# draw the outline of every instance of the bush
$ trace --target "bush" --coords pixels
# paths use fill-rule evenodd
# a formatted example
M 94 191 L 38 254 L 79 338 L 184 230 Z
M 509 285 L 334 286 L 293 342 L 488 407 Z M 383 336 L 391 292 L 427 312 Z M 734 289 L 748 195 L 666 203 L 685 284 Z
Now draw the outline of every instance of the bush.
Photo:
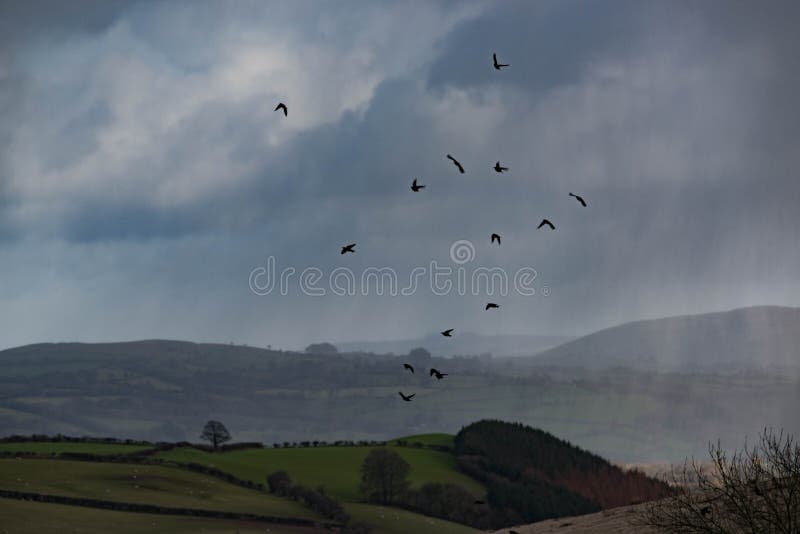
M 270 492 L 279 495 L 286 495 L 291 487 L 291 479 L 286 471 L 281 470 L 272 473 L 267 476 L 267 482 Z
M 748 447 L 746 443 L 743 449 L 728 456 L 719 443 L 708 446 L 713 467 L 709 469 L 694 461 L 686 462 L 682 468 L 672 471 L 668 478 L 677 489 L 676 497 L 650 503 L 636 519 L 635 523 L 674 533 L 792 533 L 800 532 L 800 446 L 791 435 L 764 430 L 755 446 Z

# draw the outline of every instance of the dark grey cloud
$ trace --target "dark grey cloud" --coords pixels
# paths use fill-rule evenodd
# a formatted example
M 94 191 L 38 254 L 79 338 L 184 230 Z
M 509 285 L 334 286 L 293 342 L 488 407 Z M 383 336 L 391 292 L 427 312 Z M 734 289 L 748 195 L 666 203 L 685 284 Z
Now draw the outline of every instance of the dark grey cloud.
M 368 3 L 361 18 L 346 17 L 340 10 L 288 4 L 143 3 L 76 9 L 88 17 L 16 14 L 17 25 L 33 35 L 15 39 L 13 58 L 0 77 L 0 104 L 14 117 L 0 134 L 4 289 L 15 312 L 1 318 L 20 327 L 4 344 L 47 339 L 107 339 L 166 337 L 298 346 L 310 339 L 404 338 L 436 331 L 441 324 L 488 333 L 579 333 L 631 319 L 764 303 L 797 305 L 800 300 L 798 236 L 798 84 L 794 4 L 593 2 L 392 5 Z M 553 294 L 546 298 L 508 297 L 503 312 L 488 319 L 479 313 L 483 296 L 358 297 L 256 296 L 247 287 L 248 272 L 273 254 L 282 267 L 394 267 L 403 279 L 415 266 L 448 262 L 450 243 L 467 238 L 476 244 L 476 266 L 534 267 Z M 500 74 L 490 68 L 492 50 L 514 65 Z M 288 121 L 271 112 L 279 98 L 291 106 Z M 443 156 L 454 153 L 468 169 L 462 177 Z M 555 233 L 534 230 L 542 216 L 557 223 Z M 339 257 L 338 246 L 358 241 L 356 256 Z M 407 188 L 415 176 L 429 188 L 414 196 Z M 499 158 L 512 169 L 501 177 L 489 168 Z M 504 235 L 502 250 L 488 245 L 490 232 Z M 567 194 L 581 193 L 590 204 L 583 210 Z M 58 312 L 67 301 L 81 314 Z M 58 37 L 61 47 L 44 46 Z
M 448 85 L 463 88 L 472 88 L 498 83 L 498 73 L 492 69 L 475 67 L 491 65 L 491 53 L 497 53 L 502 62 L 511 63 L 513 68 L 503 71 L 502 83 L 518 85 L 527 92 L 536 93 L 576 81 L 591 62 L 608 54 L 620 53 L 638 41 L 647 29 L 644 25 L 647 8 L 640 2 L 621 0 L 610 3 L 587 2 L 583 0 L 550 0 L 542 2 L 498 2 L 482 16 L 459 26 L 442 44 L 443 51 L 433 66 L 428 81 L 432 88 Z

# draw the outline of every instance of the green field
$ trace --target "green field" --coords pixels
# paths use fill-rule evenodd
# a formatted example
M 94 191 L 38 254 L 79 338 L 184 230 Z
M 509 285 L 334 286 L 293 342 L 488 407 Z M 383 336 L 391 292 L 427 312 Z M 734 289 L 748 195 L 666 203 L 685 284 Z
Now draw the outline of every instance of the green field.
M 180 462 L 195 462 L 213 466 L 244 479 L 263 482 L 267 474 L 280 469 L 287 471 L 294 482 L 315 488 L 322 485 L 327 493 L 343 501 L 346 511 L 351 514 L 354 520 L 372 526 L 376 533 L 395 534 L 436 534 L 441 533 L 464 534 L 477 531 L 469 527 L 398 509 L 360 503 L 361 497 L 359 490 L 361 464 L 372 447 L 320 447 L 316 448 L 252 449 L 213 454 L 190 448 L 177 449 L 158 454 L 159 457 Z M 476 481 L 457 471 L 455 459 L 453 455 L 427 449 L 404 447 L 393 447 L 411 466 L 410 479 L 412 487 L 418 487 L 427 482 L 449 482 L 463 487 L 478 497 L 485 496 L 485 488 Z
M 360 466 L 372 447 L 322 447 L 318 448 L 251 449 L 221 453 L 210 453 L 190 448 L 175 449 L 158 454 L 157 457 L 181 462 L 195 462 L 213 466 L 247 480 L 265 482 L 266 475 L 277 470 L 286 470 L 294 482 L 315 488 L 322 485 L 329 494 L 344 501 L 355 502 L 359 501 Z M 409 478 L 412 487 L 418 487 L 427 482 L 453 483 L 471 492 L 477 497 L 485 495 L 485 488 L 479 483 L 456 470 L 456 461 L 453 455 L 428 449 L 405 447 L 390 447 L 403 457 L 411 466 Z
M 0 488 L 28 492 L 165 506 L 252 513 L 272 516 L 308 518 L 323 521 L 322 517 L 293 501 L 233 485 L 212 477 L 175 468 L 145 465 L 26 459 L 0 459 Z
M 39 454 L 49 454 L 67 452 L 96 454 L 100 455 L 119 454 L 127 454 L 148 449 L 149 446 L 117 444 L 70 442 L 16 442 L 14 443 L 0 443 L 0 452 L 27 452 Z
M 0 488 L 29 492 L 168 506 L 253 513 L 285 517 L 300 517 L 325 521 L 321 517 L 292 501 L 226 483 L 215 478 L 165 466 L 9 458 L 0 460 Z M 375 534 L 469 534 L 477 531 L 469 527 L 395 508 L 359 503 L 359 468 L 370 447 L 322 447 L 283 449 L 252 449 L 213 454 L 190 448 L 161 452 L 160 457 L 174 461 L 203 463 L 255 482 L 264 482 L 267 473 L 280 469 L 287 470 L 295 482 L 312 487 L 324 486 L 327 492 L 340 499 L 355 521 L 371 525 Z M 27 516 L 20 509 L 32 506 L 48 507 L 47 517 L 28 518 L 28 530 L 16 529 L 7 532 L 59 532 L 57 524 L 68 524 L 78 532 L 101 532 L 105 515 L 122 517 L 119 532 L 134 532 L 138 521 L 144 521 L 148 532 L 241 532 L 266 532 L 264 524 L 171 517 L 162 515 L 114 512 L 48 504 L 33 504 L 0 499 L 0 504 L 14 512 L 4 524 L 15 525 Z M 410 463 L 412 487 L 432 481 L 458 484 L 479 496 L 485 495 L 485 489 L 475 481 L 456 471 L 454 456 L 436 451 L 406 447 L 392 447 Z M 303 532 L 302 528 L 277 530 L 268 525 L 269 532 Z M 430 442 L 441 443 L 444 435 L 429 438 Z M 44 443 L 31 445 L 60 445 Z
M 145 532 L 153 534 L 321 534 L 328 531 L 320 529 L 279 526 L 271 524 L 243 521 L 185 517 L 150 514 L 110 511 L 83 507 L 44 503 L 38 503 L 0 498 L 0 534 L 60 534 L 67 533 L 78 534 L 139 534 Z

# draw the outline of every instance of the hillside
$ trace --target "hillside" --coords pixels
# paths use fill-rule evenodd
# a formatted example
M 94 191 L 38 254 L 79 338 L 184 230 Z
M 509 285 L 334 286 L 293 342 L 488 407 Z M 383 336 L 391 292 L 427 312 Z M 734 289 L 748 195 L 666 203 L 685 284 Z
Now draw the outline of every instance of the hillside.
M 162 516 L 179 516 L 181 510 L 214 514 L 217 519 L 247 519 L 241 516 L 223 516 L 219 514 L 243 514 L 279 526 L 302 520 L 311 528 L 328 521 L 343 521 L 370 526 L 374 534 L 438 533 L 467 534 L 475 528 L 485 529 L 562 516 L 589 513 L 635 500 L 644 501 L 666 495 L 666 486 L 638 473 L 626 472 L 595 455 L 540 430 L 500 421 L 481 421 L 465 427 L 455 436 L 441 433 L 397 438 L 384 447 L 409 463 L 408 490 L 386 507 L 366 501 L 360 486 L 360 467 L 375 445 L 262 447 L 246 446 L 213 453 L 184 443 L 154 445 L 142 442 L 137 450 L 118 441 L 78 441 L 62 438 L 14 439 L 2 443 L 5 454 L 0 460 L 0 499 L 26 499 L 32 494 L 71 500 L 47 503 L 109 509 L 105 503 L 114 503 L 114 511 L 151 513 Z M 296 500 L 301 493 L 284 492 L 266 493 L 263 485 L 268 474 L 284 470 L 292 482 L 341 502 L 336 517 L 318 507 L 311 511 Z
M 260 441 L 268 444 L 306 440 L 386 440 L 397 436 L 456 431 L 478 419 L 516 420 L 548 431 L 618 462 L 680 461 L 689 454 L 703 455 L 708 441 L 718 438 L 735 441 L 766 426 L 800 432 L 796 411 L 800 393 L 797 376 L 781 371 L 720 369 L 690 373 L 612 368 L 588 369 L 535 364 L 536 358 L 435 358 L 422 362 L 422 370 L 412 375 L 401 367 L 406 357 L 366 353 L 312 354 L 229 345 L 152 340 L 135 342 L 90 344 L 78 343 L 39 344 L 0 351 L 0 434 L 51 434 L 111 436 L 158 441 L 196 441 L 203 424 L 211 418 L 223 421 L 237 441 Z M 429 365 L 450 374 L 438 382 L 424 372 Z M 403 403 L 396 394 L 398 390 L 416 393 L 413 403 Z
M 793 368 L 796 372 L 800 367 L 800 309 L 774 306 L 760 306 L 715 313 L 681 316 L 627 323 L 584 336 L 540 353 L 531 362 L 540 365 L 571 366 L 595 369 L 599 368 L 622 367 L 657 370 L 712 371 L 752 368 L 769 369 Z
M 632 521 L 638 512 L 642 509 L 643 505 L 634 505 L 621 507 L 590 514 L 547 520 L 525 525 L 516 525 L 512 529 L 519 534 L 653 534 L 659 534 L 656 530 L 637 524 Z M 492 532 L 492 534 L 508 534 L 511 529 L 506 528 Z
M 270 495 L 262 494 L 221 481 L 211 477 L 174 468 L 160 466 L 78 461 L 5 458 L 0 460 L 0 489 L 43 494 L 131 503 L 269 515 L 278 517 L 303 518 L 321 521 L 325 518 L 308 510 L 297 503 Z
M 294 483 L 312 489 L 322 488 L 325 494 L 340 501 L 354 522 L 370 526 L 372 534 L 469 534 L 476 531 L 466 525 L 422 514 L 419 510 L 383 506 L 364 502 L 359 490 L 361 463 L 373 446 L 342 446 L 271 448 L 253 448 L 211 453 L 192 447 L 181 447 L 138 458 L 134 457 L 137 450 L 122 444 L 61 441 L 14 441 L 0 443 L 0 452 L 15 453 L 0 460 L 0 491 L 7 490 L 84 499 L 96 499 L 126 503 L 264 515 L 324 522 L 329 520 L 290 499 L 231 484 L 209 475 L 195 472 L 198 466 L 206 466 L 230 475 L 253 486 L 265 484 L 267 475 L 278 470 L 286 470 Z M 459 472 L 453 454 L 428 448 L 392 446 L 411 466 L 411 489 L 415 490 L 431 483 L 452 485 L 463 490 L 470 503 L 477 498 L 484 498 L 485 488 L 478 482 Z M 108 513 L 102 510 L 65 512 L 77 516 L 74 520 L 92 522 L 95 515 Z M 114 455 L 114 462 L 82 454 L 80 462 L 72 459 L 75 452 Z M 152 520 L 160 523 L 178 521 L 170 515 L 158 514 Z M 268 525 L 270 532 L 284 532 L 284 525 L 279 522 Z M 439 443 L 453 437 L 440 434 L 433 439 Z M 304 531 L 286 527 L 288 532 Z
M 519 424 L 496 421 L 480 421 L 464 428 L 455 436 L 455 450 L 461 470 L 486 484 L 488 489 L 487 500 L 492 510 L 492 524 L 498 526 L 595 512 L 637 502 L 643 502 L 668 496 L 670 491 L 667 485 L 634 471 L 625 471 L 602 458 L 579 448 L 546 432 Z

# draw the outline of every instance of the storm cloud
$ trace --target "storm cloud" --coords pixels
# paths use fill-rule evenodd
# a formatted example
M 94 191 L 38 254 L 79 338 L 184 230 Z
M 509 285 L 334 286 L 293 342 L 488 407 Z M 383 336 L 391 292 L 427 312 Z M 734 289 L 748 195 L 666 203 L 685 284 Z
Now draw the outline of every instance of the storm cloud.
M 800 187 L 797 176 L 800 142 L 798 39 L 799 8 L 796 3 L 577 1 L 467 3 L 153 2 L 4 3 L 0 10 L 0 227 L 2 347 L 37 341 L 172 338 L 300 347 L 311 341 L 416 337 L 448 327 L 485 333 L 580 334 L 628 320 L 759 304 L 800 305 Z M 459 239 L 474 242 L 476 256 L 469 267 L 536 268 L 538 293 L 532 297 L 508 294 L 500 314 L 483 314 L 484 296 L 416 292 L 410 296 L 307 296 L 298 290 L 261 296 L 250 291 L 249 274 L 273 256 L 279 267 L 351 268 L 392 267 L 404 282 L 414 268 L 434 261 L 451 266 L 450 245 Z M 499 73 L 490 66 L 493 51 L 513 66 Z M 534 229 L 543 216 L 557 224 L 554 233 Z M 468 172 L 459 176 L 444 154 L 457 156 Z M 340 245 L 358 242 L 356 255 L 339 256 Z M 290 106 L 288 119 L 272 111 L 278 100 Z M 497 159 L 512 169 L 500 176 L 490 169 Z M 409 192 L 414 176 L 428 186 L 422 193 Z M 567 193 L 580 193 L 590 204 L 584 210 Z M 503 247 L 489 246 L 491 232 L 503 235 Z

